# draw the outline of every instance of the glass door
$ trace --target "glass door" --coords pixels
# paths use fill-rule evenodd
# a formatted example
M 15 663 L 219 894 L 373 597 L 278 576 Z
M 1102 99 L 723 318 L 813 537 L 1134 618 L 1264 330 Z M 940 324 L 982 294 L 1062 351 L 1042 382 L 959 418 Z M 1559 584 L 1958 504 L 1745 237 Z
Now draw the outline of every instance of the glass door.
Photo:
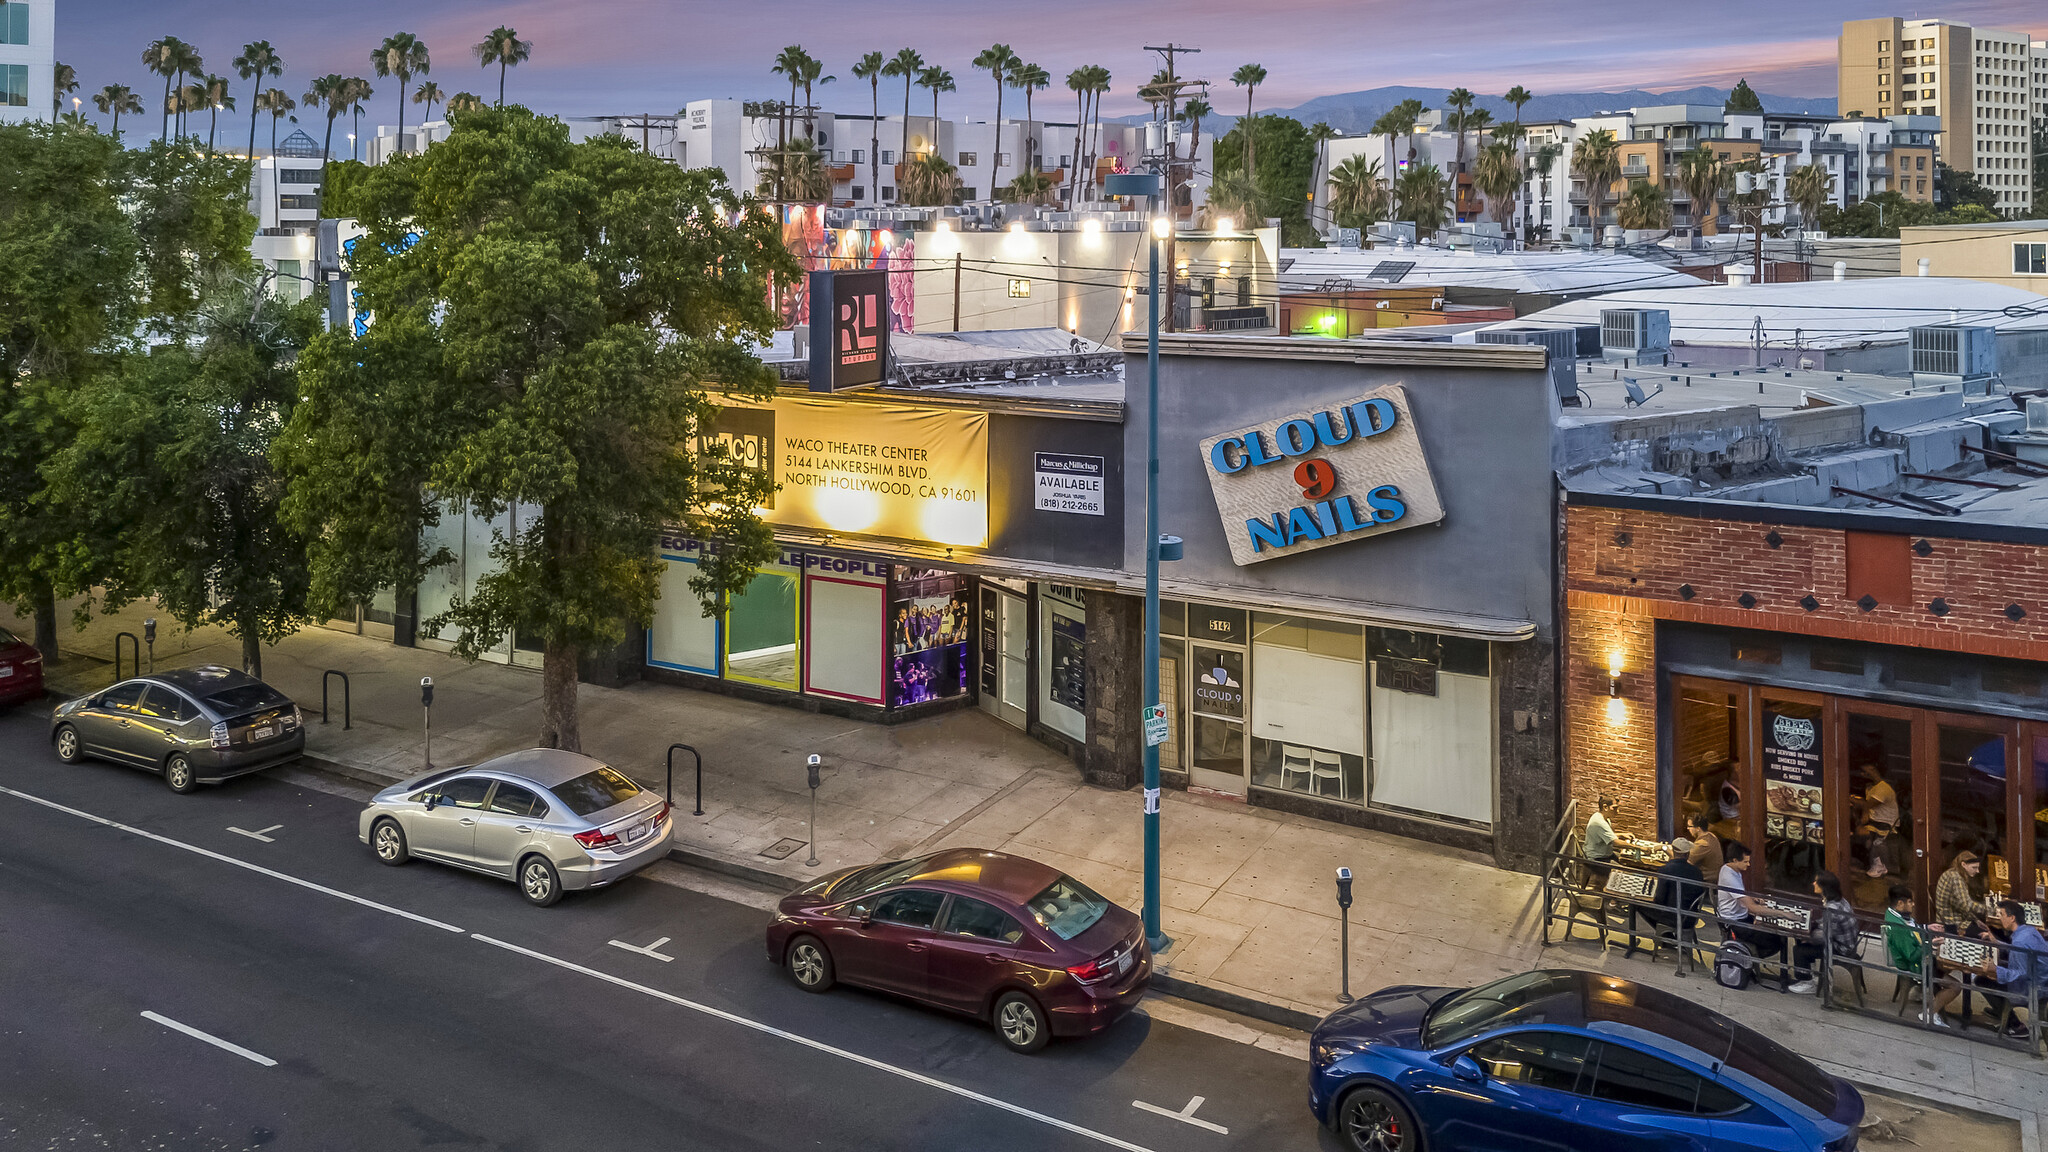
M 1189 646 L 1192 677 L 1190 784 L 1244 796 L 1247 792 L 1244 734 L 1246 661 L 1244 650 L 1196 643 Z
M 1740 838 L 1742 774 L 1740 764 L 1747 741 L 1745 715 L 1747 691 L 1739 686 L 1684 677 L 1673 677 L 1675 709 L 1671 738 L 1673 766 L 1669 807 L 1663 826 L 1665 836 L 1684 836 L 1688 817 L 1703 815 L 1707 826 L 1720 839 Z M 1647 797 L 1620 797 L 1623 819 L 1634 818 L 1628 807 L 1633 802 L 1647 802 Z
M 980 605 L 981 647 L 980 707 L 1019 730 L 1027 728 L 1029 683 L 1028 666 L 1028 601 L 1022 596 L 987 581 L 982 584 Z
M 1946 869 L 1957 853 L 1970 850 L 1985 862 L 1978 878 L 1985 890 L 1977 895 L 2004 896 L 2014 885 L 2014 858 L 2024 859 L 2025 852 L 2011 843 L 2010 815 L 2020 804 L 2014 785 L 2017 738 L 2016 723 L 1980 716 L 1928 713 L 1934 770 L 1923 774 L 1932 786 L 1929 857 L 1934 869 Z M 2022 863 L 2019 883 L 2028 886 Z
M 1853 904 L 1865 912 L 1882 915 L 1891 885 L 1903 883 L 1913 890 L 1917 902 L 1924 908 L 1931 894 L 1916 814 L 1919 804 L 1914 784 L 1914 715 L 1911 710 L 1846 699 L 1840 703 L 1838 727 L 1847 771 L 1849 841 L 1844 882 Z

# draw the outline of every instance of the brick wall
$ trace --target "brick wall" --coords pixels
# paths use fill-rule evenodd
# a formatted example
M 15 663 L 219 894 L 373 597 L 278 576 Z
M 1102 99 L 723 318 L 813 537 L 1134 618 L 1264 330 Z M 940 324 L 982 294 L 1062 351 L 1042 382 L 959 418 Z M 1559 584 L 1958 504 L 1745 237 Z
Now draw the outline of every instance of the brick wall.
M 1567 507 L 1564 563 L 1568 624 L 1565 695 L 1567 795 L 1579 802 L 1582 821 L 1601 791 L 1628 799 L 1616 828 L 1646 834 L 1655 832 L 1656 762 L 1654 627 L 1660 619 L 2048 662 L 2048 546 L 1927 537 L 1927 555 L 1911 552 L 1911 599 L 1864 609 L 1848 594 L 1843 530 L 1698 518 L 1639 510 L 1576 506 Z M 1610 653 L 1623 657 L 1620 704 L 1610 705 L 1607 670 Z M 2026 613 L 2015 622 L 2005 612 L 2015 602 Z M 1949 609 L 1944 617 L 1929 608 L 1938 597 Z

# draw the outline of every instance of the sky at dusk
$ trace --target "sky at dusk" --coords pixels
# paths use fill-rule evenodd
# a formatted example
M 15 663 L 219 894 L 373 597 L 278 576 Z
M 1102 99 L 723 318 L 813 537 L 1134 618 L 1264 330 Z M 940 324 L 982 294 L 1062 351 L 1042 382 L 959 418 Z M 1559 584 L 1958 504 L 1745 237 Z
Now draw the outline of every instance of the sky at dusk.
M 143 48 L 154 38 L 172 34 L 197 46 L 211 71 L 232 76 L 230 62 L 246 41 L 268 39 L 287 61 L 280 87 L 301 96 L 309 78 L 330 72 L 370 77 L 369 53 L 387 33 L 412 31 L 432 49 L 432 78 L 444 91 L 494 94 L 496 73 L 481 71 L 469 48 L 496 24 L 509 24 L 535 45 L 531 62 L 512 71 L 507 98 L 556 115 L 673 113 L 692 98 L 769 98 L 788 91 L 767 68 L 783 45 L 799 42 L 840 78 L 819 101 L 846 112 L 866 108 L 869 94 L 848 72 L 861 52 L 912 47 L 951 70 L 961 91 L 941 98 L 941 115 L 987 117 L 994 109 L 994 85 L 969 63 L 978 50 L 999 40 L 1054 74 L 1055 87 L 1039 95 L 1038 118 L 1055 117 L 1072 102 L 1063 78 L 1075 66 L 1101 63 L 1114 74 L 1106 115 L 1143 111 L 1132 90 L 1159 65 L 1143 46 L 1171 41 L 1204 49 L 1182 72 L 1218 83 L 1211 101 L 1224 113 L 1241 109 L 1243 93 L 1227 83 L 1237 65 L 1256 61 L 1270 73 L 1257 95 L 1261 108 L 1288 107 L 1317 96 L 1395 84 L 1465 87 L 1496 94 L 1517 83 L 1539 93 L 1729 85 L 1743 76 L 1759 91 L 1802 96 L 1833 96 L 1835 42 L 1842 20 L 1889 14 L 1952 19 L 2048 36 L 2048 4 L 2040 0 L 1964 0 L 1934 8 L 1887 8 L 1829 0 L 1684 4 L 1660 0 L 1470 0 L 1279 0 L 990 3 L 878 0 L 856 5 L 805 0 L 712 3 L 645 0 L 355 0 L 347 5 L 261 4 L 238 0 L 59 0 L 57 55 L 76 69 L 82 97 L 117 82 L 141 93 L 154 118 L 163 87 L 139 62 Z M 388 124 L 395 118 L 396 84 L 377 80 L 366 119 Z M 884 85 L 883 108 L 902 107 L 901 81 Z M 248 112 L 248 83 L 236 81 L 239 119 Z M 916 91 L 912 109 L 929 108 L 929 93 Z M 1022 112 L 1014 91 L 1003 110 Z

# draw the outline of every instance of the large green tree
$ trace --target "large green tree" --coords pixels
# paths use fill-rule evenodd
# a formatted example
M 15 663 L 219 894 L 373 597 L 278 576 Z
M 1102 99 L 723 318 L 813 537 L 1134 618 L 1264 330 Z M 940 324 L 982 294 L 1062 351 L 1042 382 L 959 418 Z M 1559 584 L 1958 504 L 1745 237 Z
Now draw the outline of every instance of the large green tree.
M 46 464 L 69 443 L 73 432 L 64 397 L 104 369 L 108 356 L 135 324 L 135 237 L 121 206 L 124 161 L 113 137 L 40 123 L 0 124 L 0 555 L 0 596 L 35 618 L 35 644 L 49 660 L 58 657 L 57 599 L 66 557 L 73 552 L 77 533 L 67 510 L 51 501 L 43 477 Z
M 516 505 L 529 513 L 493 543 L 494 568 L 430 630 L 453 624 L 459 653 L 473 658 L 515 631 L 543 647 L 542 745 L 579 748 L 576 682 L 581 658 L 622 641 L 628 624 L 649 622 L 658 591 L 657 532 L 671 524 L 717 543 L 690 587 L 713 613 L 775 552 L 772 536 L 754 512 L 772 482 L 734 458 L 690 445 L 709 441 L 719 392 L 757 400 L 773 393 L 776 379 L 750 351 L 776 324 L 767 302 L 770 277 L 796 275 L 773 216 L 742 201 L 714 170 L 685 171 L 609 136 L 574 144 L 561 123 L 511 107 L 466 112 L 441 146 L 373 170 L 350 205 L 367 230 L 351 268 L 370 320 L 361 336 L 347 328 L 317 335 L 303 360 L 302 397 L 278 454 L 293 480 L 285 515 L 312 538 L 311 596 L 315 613 L 360 603 L 381 586 L 408 588 L 445 556 L 428 553 L 420 530 L 452 507 L 492 520 Z
M 1261 218 L 1280 218 L 1283 245 L 1291 247 L 1311 246 L 1318 240 L 1306 217 L 1307 197 L 1317 158 L 1317 147 L 1306 125 L 1290 117 L 1265 114 L 1242 121 L 1216 142 L 1212 150 L 1216 182 L 1228 184 L 1232 178 L 1243 179 L 1245 158 L 1252 156 L 1257 166 L 1254 181 Z M 1249 151 L 1243 134 L 1249 126 L 1254 135 Z M 1256 219 L 1246 226 L 1257 226 Z

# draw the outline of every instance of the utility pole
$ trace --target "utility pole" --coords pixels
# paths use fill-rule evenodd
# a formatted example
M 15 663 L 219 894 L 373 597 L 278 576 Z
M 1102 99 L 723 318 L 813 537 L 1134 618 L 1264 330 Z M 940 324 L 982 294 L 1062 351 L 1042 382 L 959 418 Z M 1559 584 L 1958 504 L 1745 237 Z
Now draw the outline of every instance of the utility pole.
M 1164 203 L 1166 219 L 1176 222 L 1178 214 L 1178 191 L 1182 181 L 1176 139 L 1172 127 L 1176 120 L 1179 90 L 1182 84 L 1178 77 L 1175 59 L 1176 54 L 1199 54 L 1201 49 L 1169 43 L 1162 46 L 1145 46 L 1144 50 L 1159 54 L 1164 58 L 1166 77 L 1166 116 L 1162 131 L 1162 141 L 1167 151 L 1163 170 L 1165 185 Z M 1175 249 L 1175 235 L 1169 234 L 1166 240 L 1165 323 L 1169 331 L 1174 330 L 1174 304 L 1177 287 L 1177 261 Z M 1192 81 L 1189 86 L 1202 86 L 1206 91 L 1206 81 Z

